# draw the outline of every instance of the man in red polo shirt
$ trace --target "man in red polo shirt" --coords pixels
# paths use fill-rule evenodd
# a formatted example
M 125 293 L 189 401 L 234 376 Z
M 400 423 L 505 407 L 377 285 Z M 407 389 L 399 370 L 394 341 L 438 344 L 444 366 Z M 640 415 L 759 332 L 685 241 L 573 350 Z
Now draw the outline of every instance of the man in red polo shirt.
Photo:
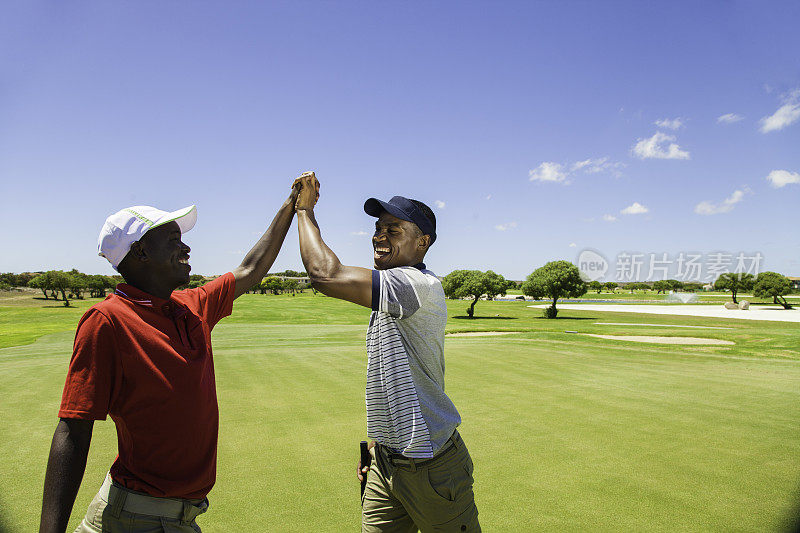
M 77 531 L 86 532 L 200 531 L 194 518 L 208 508 L 206 496 L 215 483 L 218 427 L 218 412 L 210 333 L 217 322 L 231 313 L 233 300 L 261 280 L 275 260 L 293 218 L 296 193 L 294 188 L 267 230 L 238 268 L 197 289 L 174 291 L 189 280 L 189 249 L 180 238 L 193 227 L 197 216 L 194 206 L 170 213 L 146 206 L 126 208 L 108 218 L 99 236 L 99 251 L 125 279 L 111 296 L 90 308 L 79 322 L 59 413 L 60 419 L 53 438 L 45 480 L 40 532 L 64 532 L 84 473 L 94 420 L 104 420 L 108 414 L 115 422 L 118 439 L 118 456 Z

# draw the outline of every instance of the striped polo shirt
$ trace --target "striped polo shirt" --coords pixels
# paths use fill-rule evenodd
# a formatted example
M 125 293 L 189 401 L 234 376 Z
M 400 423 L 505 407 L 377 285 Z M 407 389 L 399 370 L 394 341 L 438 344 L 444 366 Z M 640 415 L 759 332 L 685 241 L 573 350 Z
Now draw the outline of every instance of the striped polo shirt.
M 374 270 L 372 274 L 372 312 L 367 334 L 368 367 L 366 393 L 368 436 L 383 445 L 410 458 L 431 458 L 447 441 L 461 421 L 459 413 L 444 391 L 444 335 L 447 316 L 445 298 L 441 281 L 421 263 L 413 267 L 401 267 L 384 270 Z

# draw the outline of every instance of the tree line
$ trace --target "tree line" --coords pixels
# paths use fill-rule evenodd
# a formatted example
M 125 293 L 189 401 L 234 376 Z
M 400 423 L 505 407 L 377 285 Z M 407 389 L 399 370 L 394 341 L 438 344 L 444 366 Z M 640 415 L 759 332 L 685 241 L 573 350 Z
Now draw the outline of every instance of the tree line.
M 107 289 L 112 289 L 122 280 L 121 276 L 90 275 L 80 272 L 75 268 L 69 271 L 54 270 L 38 273 L 30 273 L 18 274 L 8 273 L 0 274 L 0 289 L 8 289 L 14 287 L 28 287 L 41 290 L 45 299 L 63 300 L 64 306 L 70 307 L 70 299 L 84 299 L 84 293 L 88 293 L 90 297 L 104 297 Z
M 92 298 L 102 298 L 119 283 L 124 281 L 121 275 L 113 275 L 87 274 L 73 269 L 69 271 L 57 270 L 28 273 L 0 273 L 0 290 L 9 290 L 14 288 L 27 287 L 40 290 L 46 300 L 62 301 L 64 306 L 70 307 L 70 300 L 81 300 L 87 295 Z M 293 278 L 307 278 L 306 272 L 288 269 L 282 272 L 271 273 L 258 284 L 251 288 L 248 292 L 265 294 L 269 293 L 276 294 L 287 292 L 294 294 L 309 288 L 310 284 Z M 188 283 L 178 289 L 197 288 L 208 282 L 211 278 L 197 274 L 191 274 Z
M 251 288 L 249 292 L 264 294 L 270 293 L 275 295 L 283 293 L 289 293 L 294 296 L 297 292 L 302 293 L 307 289 L 311 288 L 315 295 L 317 291 L 307 282 L 302 282 L 298 279 L 286 278 L 282 278 L 276 275 L 270 275 L 262 279 L 260 283 Z
M 18 274 L 10 273 L 0 274 L 0 290 L 8 290 L 13 288 L 26 287 L 37 289 L 41 291 L 45 299 L 61 300 L 66 307 L 70 306 L 70 300 L 83 300 L 86 294 L 91 298 L 104 298 L 108 290 L 114 289 L 116 285 L 124 281 L 121 275 L 113 275 L 87 274 L 73 269 L 69 271 L 57 270 L 51 270 L 43 272 Z M 192 288 L 200 286 L 206 282 L 206 278 L 201 275 L 191 275 L 189 283 L 180 288 Z
M 467 311 L 468 318 L 474 318 L 474 307 L 481 297 L 493 298 L 497 296 L 504 296 L 510 288 L 519 288 L 524 295 L 539 299 L 546 298 L 552 300 L 551 305 L 546 308 L 543 313 L 546 318 L 556 318 L 558 311 L 556 305 L 559 299 L 580 297 L 592 289 L 599 294 L 604 288 L 614 293 L 619 284 L 613 282 L 601 283 L 597 281 L 585 282 L 582 278 L 579 269 L 569 261 L 560 260 L 550 262 L 532 272 L 521 285 L 509 280 L 491 270 L 484 272 L 477 270 L 456 270 L 442 278 L 442 285 L 446 296 L 450 298 L 463 298 L 472 299 Z M 729 290 L 735 303 L 738 292 L 752 290 L 756 298 L 772 298 L 774 304 L 779 304 L 786 308 L 792 308 L 783 296 L 792 292 L 791 280 L 781 274 L 768 271 L 755 275 L 743 273 L 725 273 L 719 276 L 714 285 L 715 290 Z M 694 291 L 702 288 L 703 284 L 695 282 L 682 282 L 678 280 L 661 280 L 650 283 L 636 282 L 625 284 L 624 289 L 633 292 L 637 290 L 654 290 L 658 293 L 665 293 L 669 291 Z
M 718 290 L 727 290 L 731 292 L 733 302 L 737 303 L 737 294 L 742 291 L 752 291 L 754 296 L 758 298 L 772 298 L 774 304 L 779 304 L 788 309 L 792 307 L 783 296 L 792 293 L 792 285 L 790 280 L 785 276 L 775 272 L 767 271 L 754 276 L 747 273 L 725 273 L 720 275 L 714 284 L 714 288 Z
M 250 288 L 247 292 L 255 294 L 273 294 L 290 293 L 293 297 L 297 292 L 302 293 L 309 288 L 316 294 L 317 291 L 311 287 L 311 283 L 297 278 L 308 278 L 307 273 L 303 271 L 286 270 L 282 272 L 269 273 L 257 284 Z
M 591 281 L 587 283 L 588 290 L 594 291 L 600 294 L 604 288 L 609 292 L 615 292 L 618 287 L 623 290 L 627 290 L 632 293 L 638 290 L 646 291 L 649 290 L 654 290 L 659 294 L 671 291 L 684 291 L 691 292 L 701 290 L 705 285 L 699 282 L 684 282 L 672 279 L 649 282 L 631 282 L 627 283 L 623 286 L 615 282 L 608 282 L 602 283 L 598 281 Z
M 473 318 L 475 306 L 482 297 L 492 298 L 505 295 L 509 289 L 521 289 L 522 293 L 535 299 L 549 298 L 553 303 L 543 312 L 546 317 L 555 318 L 558 312 L 556 304 L 559 299 L 580 297 L 590 290 L 601 293 L 603 289 L 613 293 L 619 288 L 633 292 L 637 290 L 654 290 L 661 294 L 670 291 L 694 291 L 703 288 L 702 283 L 673 280 L 661 280 L 649 283 L 641 282 L 626 283 L 623 288 L 616 282 L 583 281 L 577 266 L 562 260 L 550 262 L 532 272 L 522 283 L 506 279 L 493 271 L 455 270 L 442 279 L 443 290 L 448 298 L 466 298 L 472 300 L 466 311 L 469 318 Z M 70 305 L 70 299 L 83 299 L 85 293 L 94 298 L 101 298 L 123 280 L 121 276 L 91 275 L 73 269 L 69 271 L 56 270 L 34 273 L 0 273 L 0 291 L 16 287 L 29 287 L 41 290 L 46 299 L 63 300 L 65 307 Z M 767 271 L 756 276 L 746 273 L 722 273 L 713 284 L 715 290 L 730 291 L 734 304 L 742 291 L 752 291 L 756 298 L 772 298 L 773 303 L 792 308 L 783 296 L 793 292 L 790 280 L 779 273 Z M 269 274 L 259 283 L 250 288 L 248 292 L 264 294 L 301 293 L 308 288 L 317 293 L 309 282 L 297 278 L 308 278 L 305 271 L 287 270 Z M 189 283 L 181 288 L 196 288 L 207 282 L 209 278 L 196 274 L 190 276 Z

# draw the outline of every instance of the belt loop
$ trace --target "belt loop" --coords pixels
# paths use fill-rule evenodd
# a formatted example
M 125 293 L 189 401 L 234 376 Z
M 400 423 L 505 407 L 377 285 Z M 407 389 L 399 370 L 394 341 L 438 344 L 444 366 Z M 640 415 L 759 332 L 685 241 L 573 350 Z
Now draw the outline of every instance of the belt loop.
M 416 465 L 414 459 L 410 458 L 408 458 L 408 460 L 410 464 L 410 468 L 411 472 L 416 472 Z
M 187 501 L 183 501 L 183 509 L 181 519 L 181 525 L 189 525 L 194 518 L 192 515 L 192 507 L 193 507 L 191 503 Z
M 381 472 L 389 481 L 393 478 L 396 468 L 385 446 L 380 444 L 376 444 L 377 449 L 376 458 L 378 471 Z
M 460 435 L 455 430 L 454 432 L 451 436 L 451 439 L 450 439 L 453 443 L 454 447 L 459 448 L 461 444 L 459 439 Z
M 127 492 L 116 487 L 112 486 L 109 492 L 109 499 L 112 499 L 111 496 L 113 493 L 113 498 L 111 513 L 114 518 L 119 519 L 125 503 L 127 496 Z

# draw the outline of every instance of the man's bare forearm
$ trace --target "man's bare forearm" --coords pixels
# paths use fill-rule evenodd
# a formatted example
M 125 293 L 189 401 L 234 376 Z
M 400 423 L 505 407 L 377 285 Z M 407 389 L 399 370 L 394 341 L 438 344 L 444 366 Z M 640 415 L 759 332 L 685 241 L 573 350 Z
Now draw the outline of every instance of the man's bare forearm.
M 306 270 L 312 281 L 320 283 L 333 279 L 342 266 L 341 262 L 333 251 L 323 241 L 319 227 L 312 210 L 298 210 L 298 227 L 301 257 Z
M 93 425 L 92 421 L 61 419 L 54 434 L 51 446 L 45 478 L 39 533 L 63 533 L 66 529 L 75 499 L 83 477 L 90 445 Z
M 298 210 L 298 224 L 301 256 L 307 272 L 313 283 L 314 287 L 325 295 L 349 301 L 370 308 L 372 304 L 372 271 L 368 269 L 343 265 L 335 254 L 325 243 L 322 239 L 318 225 L 314 216 L 313 210 Z
M 294 186 L 299 186 L 296 207 L 298 215 L 298 225 L 301 256 L 307 272 L 313 283 L 314 287 L 326 295 L 345 300 L 371 308 L 372 298 L 372 270 L 343 265 L 337 256 L 323 241 L 313 210 L 315 204 L 319 197 L 319 184 L 313 172 L 307 172 L 296 180 Z
M 233 271 L 236 278 L 236 286 L 235 297 L 239 296 L 261 280 L 267 273 L 273 264 L 282 246 L 294 215 L 294 199 L 291 197 L 286 200 L 277 213 L 269 227 L 258 241 L 245 257 L 240 266 Z

